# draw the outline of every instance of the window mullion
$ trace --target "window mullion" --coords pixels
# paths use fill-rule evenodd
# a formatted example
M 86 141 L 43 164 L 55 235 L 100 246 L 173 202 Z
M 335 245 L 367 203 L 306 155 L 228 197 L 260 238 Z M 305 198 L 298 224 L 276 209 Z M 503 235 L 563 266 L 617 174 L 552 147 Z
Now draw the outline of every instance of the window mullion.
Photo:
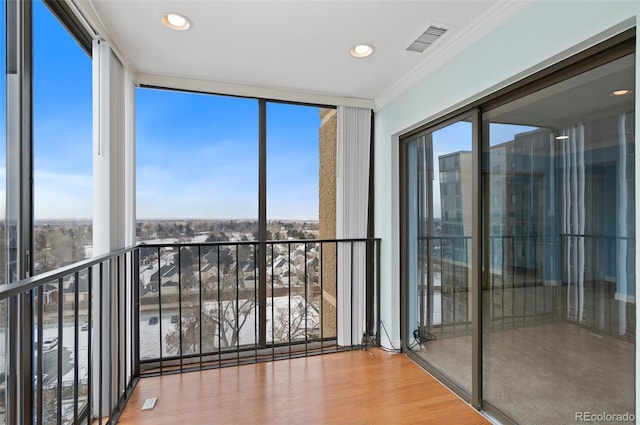
M 258 301 L 258 311 L 259 325 L 258 339 L 257 343 L 260 348 L 265 348 L 267 342 L 266 333 L 267 307 L 266 298 L 267 294 L 266 281 L 267 276 L 266 271 L 267 264 L 266 259 L 267 252 L 266 248 L 267 228 L 267 133 L 267 105 L 265 99 L 259 99 L 259 195 L 258 230 L 259 234 L 258 251 L 259 282 Z
M 6 283 L 17 281 L 32 274 L 33 264 L 32 246 L 33 242 L 33 195 L 32 178 L 33 174 L 32 133 L 32 35 L 31 2 L 16 2 L 6 2 L 7 44 L 6 94 L 7 116 L 6 140 L 7 144 L 6 173 L 6 228 L 7 234 Z M 9 301 L 8 310 L 8 335 L 7 339 L 8 353 L 7 394 L 7 423 L 26 424 L 33 423 L 32 394 L 31 382 L 32 372 L 32 310 L 31 295 L 27 293 Z

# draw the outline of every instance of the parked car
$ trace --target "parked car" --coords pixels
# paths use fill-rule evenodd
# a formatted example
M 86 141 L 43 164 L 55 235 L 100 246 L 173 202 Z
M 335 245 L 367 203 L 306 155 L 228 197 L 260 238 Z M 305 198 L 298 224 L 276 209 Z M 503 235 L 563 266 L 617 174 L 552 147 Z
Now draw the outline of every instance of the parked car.
M 158 322 L 158 318 L 157 316 L 153 316 L 149 318 L 148 324 L 151 325 L 156 325 Z
M 81 331 L 87 331 L 88 329 L 88 324 L 89 323 L 86 322 L 82 323 L 82 324 L 80 328 Z
M 58 338 L 54 336 L 55 337 L 50 337 L 44 340 L 42 346 L 43 351 L 51 350 L 52 349 L 56 347 L 58 342 Z
M 173 323 L 177 323 L 178 321 L 178 315 L 172 315 L 171 317 L 171 321 L 172 325 Z

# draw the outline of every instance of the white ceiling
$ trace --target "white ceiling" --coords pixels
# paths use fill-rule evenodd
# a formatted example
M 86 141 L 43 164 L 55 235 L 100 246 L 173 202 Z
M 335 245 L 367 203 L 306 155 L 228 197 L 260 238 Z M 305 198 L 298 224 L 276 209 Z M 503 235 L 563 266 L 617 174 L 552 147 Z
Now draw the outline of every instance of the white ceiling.
M 108 40 L 136 74 L 139 83 L 174 81 L 170 85 L 179 86 L 178 81 L 186 82 L 183 88 L 207 90 L 207 83 L 256 88 L 313 95 L 374 100 L 378 101 L 390 98 L 476 40 L 522 8 L 526 2 L 493 1 L 303 1 L 111 0 L 78 0 L 80 4 L 104 38 Z M 431 24 L 449 26 L 449 31 L 422 54 L 406 51 L 406 47 Z M 194 24 L 190 30 L 181 32 L 168 29 L 161 24 L 161 16 L 169 11 L 186 15 Z M 374 45 L 374 55 L 364 59 L 354 59 L 349 54 L 350 48 L 359 42 Z

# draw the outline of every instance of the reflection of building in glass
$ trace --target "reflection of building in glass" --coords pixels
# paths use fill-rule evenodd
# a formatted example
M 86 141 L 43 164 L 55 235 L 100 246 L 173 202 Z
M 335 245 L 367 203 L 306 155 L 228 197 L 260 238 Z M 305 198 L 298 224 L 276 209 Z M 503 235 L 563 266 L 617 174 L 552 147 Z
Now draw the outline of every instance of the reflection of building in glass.
M 471 234 L 471 152 L 467 151 L 461 151 L 455 153 L 439 156 L 441 211 L 442 234 L 446 236 L 462 236 Z
M 470 238 L 471 234 L 472 192 L 471 178 L 472 164 L 472 155 L 470 151 L 460 151 L 438 157 L 440 188 L 441 220 L 440 258 L 439 265 L 441 276 L 441 297 L 442 321 L 446 324 L 464 323 L 470 320 L 469 290 L 470 286 L 469 263 L 471 259 L 471 249 Z
M 539 129 L 517 135 L 514 140 L 492 147 L 490 152 L 489 189 L 490 199 L 487 208 L 489 214 L 491 245 L 491 266 L 494 273 L 503 274 L 509 270 L 512 277 L 522 282 L 529 278 L 549 280 L 555 279 L 557 255 L 551 255 L 549 262 L 542 261 L 540 248 L 552 251 L 557 248 L 554 240 L 556 233 L 556 214 L 553 208 L 556 188 L 554 162 L 553 135 L 549 129 Z M 510 269 L 505 271 L 507 264 Z
M 513 140 L 492 147 L 483 165 L 485 183 L 483 196 L 488 252 L 484 260 L 490 271 L 485 276 L 484 289 L 490 289 L 490 312 L 493 319 L 508 317 L 526 321 L 556 315 L 608 333 L 633 337 L 634 318 L 626 309 L 635 302 L 634 177 L 634 123 L 626 114 L 599 119 L 559 131 L 542 128 L 519 134 Z M 439 157 L 442 225 L 440 258 L 435 260 L 441 264 L 442 314 L 443 323 L 460 320 L 460 314 L 469 309 L 460 304 L 462 292 L 467 293 L 471 227 L 471 153 L 462 151 Z

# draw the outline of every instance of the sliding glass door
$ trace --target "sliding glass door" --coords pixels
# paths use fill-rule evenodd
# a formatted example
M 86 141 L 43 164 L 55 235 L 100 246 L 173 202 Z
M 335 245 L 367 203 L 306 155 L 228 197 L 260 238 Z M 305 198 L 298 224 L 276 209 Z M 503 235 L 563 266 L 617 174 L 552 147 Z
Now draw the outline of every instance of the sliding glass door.
M 483 294 L 483 367 L 484 399 L 519 423 L 567 423 L 576 420 L 583 411 L 625 414 L 634 410 L 635 320 L 635 150 L 634 95 L 621 89 L 633 88 L 635 55 L 630 55 L 484 113 L 485 200 L 484 211 L 488 251 L 484 257 L 486 270 Z
M 402 273 L 404 300 L 403 349 L 463 397 L 505 422 L 529 424 L 583 421 L 622 422 L 635 416 L 636 282 L 636 198 L 635 55 L 632 48 L 620 46 L 618 54 L 599 53 L 598 66 L 575 62 L 562 70 L 563 74 L 548 74 L 517 90 L 511 90 L 477 105 L 483 114 L 474 109 L 424 127 L 401 139 Z

